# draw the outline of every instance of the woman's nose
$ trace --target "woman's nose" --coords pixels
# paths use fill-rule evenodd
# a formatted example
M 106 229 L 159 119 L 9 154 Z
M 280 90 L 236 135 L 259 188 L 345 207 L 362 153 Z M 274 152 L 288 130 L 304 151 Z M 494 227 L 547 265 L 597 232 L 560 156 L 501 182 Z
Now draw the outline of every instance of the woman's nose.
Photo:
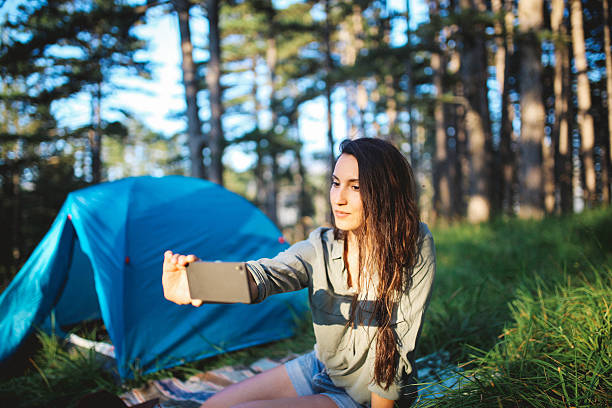
M 343 205 L 347 203 L 346 195 L 345 193 L 345 189 L 341 188 L 340 188 L 335 192 L 334 199 L 334 203 L 338 205 Z

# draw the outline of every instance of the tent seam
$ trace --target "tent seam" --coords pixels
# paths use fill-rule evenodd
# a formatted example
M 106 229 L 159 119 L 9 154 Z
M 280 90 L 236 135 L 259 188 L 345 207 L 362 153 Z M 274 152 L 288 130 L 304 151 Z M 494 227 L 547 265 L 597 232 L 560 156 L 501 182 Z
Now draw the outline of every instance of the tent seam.
M 123 252 L 124 258 L 121 262 L 121 286 L 122 284 L 121 293 L 121 310 L 123 310 L 125 306 L 125 289 L 126 261 L 127 257 L 129 257 L 128 252 L 128 230 L 129 226 L 130 204 L 133 197 L 137 179 L 136 177 L 131 177 L 131 184 L 128 190 L 128 196 L 126 202 L 124 237 L 124 245 Z M 126 335 L 126 324 L 125 317 L 123 314 L 122 319 L 122 331 L 121 342 L 122 342 L 121 349 L 124 358 L 127 354 Z

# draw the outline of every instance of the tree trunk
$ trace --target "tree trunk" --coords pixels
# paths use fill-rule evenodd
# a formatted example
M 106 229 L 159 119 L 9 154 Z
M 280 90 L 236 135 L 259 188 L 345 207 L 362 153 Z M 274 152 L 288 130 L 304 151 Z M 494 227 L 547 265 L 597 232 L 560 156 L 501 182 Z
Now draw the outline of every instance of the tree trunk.
M 252 69 L 253 79 L 252 96 L 254 107 L 254 115 L 253 119 L 255 127 L 254 131 L 256 136 L 255 142 L 256 146 L 255 150 L 256 154 L 256 160 L 254 172 L 256 189 L 255 196 L 255 205 L 263 211 L 265 211 L 266 189 L 264 178 L 264 157 L 261 142 L 261 135 L 259 125 L 259 115 L 261 111 L 261 105 L 258 98 L 257 67 L 257 56 L 252 56 Z
M 340 36 L 344 45 L 341 49 L 341 63 L 345 66 L 354 66 L 359 49 L 363 47 L 363 41 L 359 38 L 362 34 L 362 19 L 361 8 L 357 5 L 353 5 L 353 12 L 350 18 L 341 25 Z M 358 89 L 356 81 L 350 81 L 345 85 L 346 97 L 346 108 L 347 134 L 349 138 L 354 139 L 359 133 L 359 123 Z
M 276 226 L 280 228 L 278 217 L 277 196 L 278 198 L 278 183 L 277 181 L 279 176 L 278 159 L 278 154 L 276 151 L 272 151 L 270 155 L 271 162 L 270 167 L 271 178 L 269 193 L 267 197 L 268 200 L 267 205 L 268 210 L 266 214 Z
M 359 135 L 358 120 L 357 93 L 357 87 L 355 81 L 351 81 L 345 85 L 346 101 L 346 107 L 345 114 L 347 126 L 347 137 L 351 139 L 355 138 Z
M 576 70 L 577 84 L 576 88 L 578 105 L 577 120 L 580 132 L 581 140 L 581 152 L 585 179 L 584 192 L 585 204 L 590 207 L 596 203 L 596 179 L 594 153 L 594 149 L 595 139 L 593 118 L 590 112 L 591 104 L 590 86 L 587 74 L 588 68 L 586 57 L 585 44 L 582 16 L 582 7 L 581 0 L 570 0 L 571 8 L 570 13 L 572 38 L 574 58 Z
M 451 215 L 451 198 L 449 172 L 449 162 L 448 145 L 446 129 L 445 111 L 442 99 L 444 93 L 443 86 L 443 78 L 445 71 L 446 63 L 441 51 L 439 34 L 436 34 L 434 41 L 435 52 L 432 52 L 431 59 L 431 67 L 433 71 L 433 81 L 435 88 L 435 95 L 436 99 L 434 108 L 435 130 L 435 138 L 434 185 L 434 218 L 444 217 L 448 220 Z M 437 16 L 439 4 L 437 0 L 430 1 L 430 13 Z
M 467 138 L 465 121 L 466 103 L 456 103 L 451 108 L 453 125 L 455 132 L 455 145 L 453 163 L 451 168 L 452 174 L 452 200 L 453 218 L 460 218 L 466 217 L 466 193 L 469 188 L 467 175 L 469 174 L 469 153 L 467 149 Z M 461 58 L 459 52 L 452 50 L 449 56 L 449 66 L 448 70 L 450 75 L 457 75 L 461 66 Z M 454 85 L 454 93 L 458 101 L 465 101 L 463 82 L 459 81 Z
M 410 25 L 410 0 L 406 0 L 406 33 L 407 41 L 405 46 L 406 48 L 406 75 L 408 79 L 407 84 L 407 92 L 406 109 L 408 113 L 409 125 L 410 163 L 416 178 L 418 170 L 418 161 L 416 145 L 417 141 L 415 137 L 416 133 L 416 124 L 414 118 L 413 106 L 414 96 L 414 75 L 412 63 L 412 33 Z
M 14 264 L 17 271 L 22 263 L 22 258 L 27 255 L 24 250 L 24 244 L 22 228 L 22 214 L 23 208 L 21 190 L 21 173 L 18 166 L 17 171 L 13 172 L 12 177 L 13 178 L 12 182 L 14 202 L 13 203 L 13 214 L 11 218 L 14 226 L 12 236 L 14 240 L 13 244 L 13 266 Z
M 399 146 L 399 135 L 396 129 L 396 122 L 398 114 L 397 110 L 396 89 L 396 80 L 390 72 L 393 68 L 389 66 L 385 66 L 381 72 L 381 76 L 379 80 L 379 85 L 382 90 L 382 94 L 385 107 L 385 114 L 387 121 L 387 126 L 386 133 L 382 135 L 387 141 Z M 378 21 L 382 33 L 382 37 L 379 43 L 384 49 L 391 49 L 391 26 L 389 16 L 389 8 L 386 0 L 381 2 L 380 9 L 380 13 L 378 16 Z
M 461 66 L 461 75 L 465 94 L 466 110 L 465 118 L 470 158 L 469 185 L 467 215 L 469 221 L 474 223 L 488 220 L 490 216 L 490 157 L 492 138 L 487 93 L 487 52 L 484 40 L 484 28 L 481 23 L 473 27 L 463 29 L 463 48 Z M 461 0 L 461 6 L 464 11 L 470 10 L 475 6 L 466 0 Z
M 178 17 L 182 59 L 181 65 L 183 77 L 183 83 L 185 90 L 185 98 L 187 109 L 187 128 L 190 163 L 190 174 L 192 177 L 205 178 L 205 170 L 202 151 L 204 140 L 202 133 L 202 127 L 199 115 L 199 107 L 197 102 L 198 84 L 198 80 L 197 69 L 193 57 L 193 48 L 191 40 L 190 23 L 190 14 L 191 3 L 186 0 L 172 0 L 177 13 Z
M 264 178 L 264 156 L 261 145 L 261 140 L 256 140 L 256 162 L 254 171 L 255 175 L 256 190 L 255 195 L 255 203 L 258 208 L 265 212 L 266 210 L 266 186 Z
M 220 185 L 223 185 L 223 169 L 222 158 L 225 146 L 225 141 L 223 133 L 221 117 L 223 113 L 220 79 L 221 75 L 221 56 L 219 22 L 219 4 L 218 0 L 206 0 L 207 17 L 209 22 L 209 50 L 210 55 L 207 67 L 206 81 L 210 96 L 211 115 L 210 122 L 210 131 L 209 144 L 211 155 L 211 162 L 209 176 L 210 180 Z
M 501 97 L 501 107 L 502 125 L 500 128 L 500 142 L 507 136 L 502 134 L 506 129 L 503 128 L 503 117 L 507 115 L 507 100 L 504 100 L 505 79 L 505 71 L 507 55 L 505 39 L 505 31 L 503 22 L 502 5 L 502 0 L 491 0 L 491 6 L 492 10 L 496 17 L 494 21 L 495 39 L 495 52 L 494 57 L 497 83 Z M 502 213 L 503 199 L 503 191 L 504 183 L 502 169 L 503 164 L 501 142 L 497 150 L 492 149 L 491 172 L 491 178 L 490 182 L 491 188 L 491 214 L 494 216 Z
M 399 134 L 396 123 L 398 114 L 396 96 L 396 82 L 391 74 L 386 74 L 384 79 L 386 96 L 386 114 L 388 125 L 387 134 L 388 140 L 397 146 L 399 146 L 400 141 Z
M 298 200 L 298 222 L 296 226 L 298 230 L 297 236 L 301 240 L 307 238 L 307 218 L 308 214 L 307 207 L 306 176 L 306 170 L 303 161 L 301 150 L 303 146 L 299 134 L 299 129 L 297 125 L 295 127 L 297 135 L 297 146 L 295 150 L 298 173 L 296 183 L 299 187 Z M 297 118 L 295 123 L 298 123 Z
M 607 174 L 605 174 L 607 180 L 603 186 L 603 194 L 604 192 L 603 202 L 609 204 L 612 197 L 610 181 L 612 181 L 612 175 L 609 173 L 612 168 L 612 64 L 611 47 L 612 49 L 610 30 L 610 24 L 612 24 L 612 20 L 610 18 L 609 5 L 608 0 L 603 0 L 602 7 L 603 5 L 604 21 L 604 42 L 606 73 L 606 90 L 607 98 L 608 120 L 608 131 L 607 156 L 602 157 L 602 161 L 607 160 Z
M 502 103 L 500 139 L 499 151 L 500 163 L 500 171 L 499 188 L 502 212 L 508 215 L 514 214 L 515 179 L 516 181 L 516 160 L 512 145 L 517 138 L 512 125 L 515 116 L 514 112 L 514 108 L 510 100 L 510 88 L 509 84 L 510 68 L 511 59 L 514 54 L 514 21 L 515 17 L 512 8 L 512 4 L 511 0 L 504 0 L 503 9 L 503 22 L 500 22 L 502 35 L 501 42 L 501 46 L 503 50 L 503 71 L 498 67 L 497 71 L 500 76 L 498 80 L 500 84 L 500 88 Z M 502 63 L 500 54 L 496 58 L 499 63 Z
M 521 34 L 521 53 L 522 57 L 520 73 L 521 115 L 521 130 L 519 168 L 519 216 L 523 218 L 539 218 L 543 216 L 543 188 L 542 165 L 542 152 L 545 128 L 545 112 L 542 95 L 541 77 L 542 73 L 541 59 L 541 47 L 536 35 L 543 25 L 543 0 L 520 0 L 518 9 L 519 19 L 519 30 Z
M 499 151 L 493 153 L 497 156 L 493 162 L 491 183 L 493 188 L 492 197 L 492 213 L 497 214 L 504 213 L 509 215 L 512 211 L 512 182 L 513 164 L 511 147 L 512 137 L 512 125 L 509 119 L 512 107 L 510 106 L 508 81 L 510 60 L 510 56 L 512 52 L 512 34 L 506 21 L 508 17 L 513 17 L 510 4 L 506 1 L 504 5 L 502 0 L 491 0 L 492 10 L 499 17 L 494 21 L 496 51 L 495 55 L 496 77 L 501 97 L 501 115 Z
M 325 0 L 325 12 L 324 35 L 325 59 L 324 63 L 325 71 L 325 94 L 327 106 L 327 138 L 329 149 L 329 165 L 328 180 L 331 180 L 335 164 L 334 144 L 332 124 L 331 76 L 332 65 L 331 46 L 331 4 L 331 0 Z M 328 203 L 329 210 L 327 212 L 327 220 L 330 221 L 332 217 L 331 208 Z
M 8 283 L 13 276 L 19 269 L 19 259 L 21 255 L 18 249 L 20 245 L 19 239 L 20 221 L 19 216 L 20 210 L 18 210 L 20 198 L 20 177 L 21 169 L 19 165 L 19 154 L 15 160 L 8 159 L 3 169 L 2 182 L 0 186 L 2 189 L 2 199 L 0 209 L 1 212 L 0 217 L 3 227 L 3 240 L 0 249 L 0 260 L 5 268 L 6 276 L 0 276 L 0 289 L 4 287 L 4 282 Z
M 557 148 L 558 140 L 553 133 L 549 133 L 548 137 L 544 136 L 542 147 L 542 170 L 544 209 L 546 214 L 553 214 L 556 210 L 556 195 L 555 172 L 555 156 Z M 543 92 L 542 99 L 544 103 L 545 112 L 555 109 L 551 99 L 554 95 L 554 71 L 549 69 L 542 72 Z M 548 26 L 553 19 L 548 13 L 548 7 L 543 10 L 543 25 Z M 550 129 L 554 127 L 555 123 L 554 119 L 551 120 L 551 115 L 545 114 L 545 129 Z M 546 52 L 549 57 L 551 52 Z
M 92 94 L 92 127 L 89 132 L 88 136 L 89 140 L 91 160 L 91 169 L 92 183 L 96 184 L 101 182 L 102 178 L 101 149 L 102 133 L 101 124 L 102 126 L 101 113 L 101 102 L 102 98 L 101 91 L 101 84 L 96 84 L 95 90 Z
M 555 142 L 555 183 L 559 192 L 559 207 L 561 212 L 565 214 L 572 212 L 573 202 L 571 152 L 570 148 L 569 103 L 569 51 L 564 39 L 567 33 L 566 27 L 564 23 L 564 13 L 565 9 L 564 0 L 553 0 L 551 14 L 551 28 L 555 36 L 554 94 L 555 98 L 555 120 L 552 132 L 552 138 Z
M 367 131 L 365 115 L 368 103 L 368 95 L 367 91 L 365 87 L 361 82 L 357 86 L 357 104 L 359 111 L 360 120 L 360 125 L 362 137 L 367 137 Z
M 278 115 L 276 111 L 276 75 L 277 53 L 274 16 L 274 7 L 271 1 L 266 3 L 268 29 L 266 33 L 266 40 L 267 44 L 266 53 L 266 63 L 268 70 L 268 86 L 270 89 L 269 110 L 271 119 L 271 126 L 269 130 L 270 142 L 272 150 L 271 157 L 272 161 L 271 178 L 268 183 L 270 187 L 268 198 L 268 207 L 266 213 L 277 226 L 279 226 L 278 219 L 278 153 L 275 144 L 277 143 L 275 133 L 278 120 Z

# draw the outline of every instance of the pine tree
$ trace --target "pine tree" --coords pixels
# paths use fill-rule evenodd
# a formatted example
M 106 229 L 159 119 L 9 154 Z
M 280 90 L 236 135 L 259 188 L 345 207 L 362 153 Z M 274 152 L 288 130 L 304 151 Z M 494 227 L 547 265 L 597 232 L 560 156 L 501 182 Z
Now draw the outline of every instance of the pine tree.
M 222 158 L 226 143 L 222 126 L 223 105 L 222 100 L 221 75 L 221 44 L 219 20 L 219 0 L 207 0 L 205 4 L 206 13 L 209 24 L 208 40 L 209 46 L 209 59 L 207 64 L 206 77 L 206 82 L 209 94 L 211 114 L 210 121 L 210 133 L 208 138 L 211 157 L 211 161 L 209 173 L 209 179 L 219 185 L 223 185 L 223 167 Z
M 102 106 L 106 94 L 114 88 L 110 80 L 113 73 L 118 69 L 130 71 L 134 74 L 148 76 L 147 64 L 134 60 L 134 54 L 145 46 L 132 32 L 132 27 L 142 19 L 142 12 L 131 6 L 118 3 L 91 0 L 86 2 L 77 2 L 69 0 L 49 0 L 45 6 L 20 6 L 20 21 L 7 24 L 12 34 L 0 53 L 0 65 L 6 75 L 29 79 L 28 83 L 33 83 L 34 92 L 28 92 L 27 100 L 34 106 L 49 106 L 52 102 L 68 98 L 82 92 L 89 95 L 91 103 L 91 122 L 81 129 L 88 139 L 91 162 L 91 180 L 95 183 L 102 180 L 101 139 L 103 134 L 122 133 L 121 127 L 116 123 L 108 123 L 103 119 Z
M 595 146 L 595 133 L 593 117 L 590 111 L 591 107 L 591 93 L 589 81 L 587 73 L 588 69 L 585 46 L 585 34 L 583 28 L 583 12 L 581 0 L 570 0 L 570 9 L 571 31 L 572 41 L 577 82 L 576 88 L 577 100 L 577 123 L 580 130 L 582 163 L 585 175 L 584 194 L 585 202 L 590 206 L 594 205 L 596 201 L 596 179 L 594 150 Z
M 197 100 L 197 96 L 199 91 L 199 80 L 197 66 L 194 60 L 193 53 L 193 46 L 190 25 L 190 11 L 193 5 L 189 0 L 171 0 L 176 11 L 179 24 L 180 44 L 182 59 L 181 67 L 185 92 L 188 143 L 190 160 L 190 173 L 191 177 L 205 178 L 206 174 L 203 159 L 202 150 L 205 144 L 199 112 L 199 105 Z
M 520 79 L 521 103 L 521 129 L 519 169 L 520 179 L 519 185 L 520 199 L 520 206 L 519 215 L 523 217 L 541 217 L 543 213 L 542 147 L 544 140 L 545 112 L 542 96 L 542 73 L 540 44 L 537 38 L 537 33 L 543 26 L 543 1 L 535 1 L 519 0 L 519 31 L 521 35 L 520 44 L 522 59 Z
M 486 8 L 483 2 L 479 0 L 461 0 L 460 4 L 462 15 L 465 19 L 461 28 L 462 49 L 461 54 L 461 74 L 465 96 L 465 106 L 466 112 L 465 121 L 468 140 L 470 169 L 469 174 L 469 184 L 467 208 L 467 218 L 472 222 L 481 222 L 489 219 L 491 210 L 490 195 L 490 174 L 492 139 L 487 91 L 487 51 L 484 41 L 485 22 L 479 20 L 479 13 L 485 12 Z
M 555 142 L 555 184 L 560 196 L 559 207 L 562 213 L 571 213 L 573 206 L 572 176 L 573 170 L 571 159 L 570 133 L 571 129 L 570 101 L 569 96 L 571 92 L 569 81 L 570 73 L 570 67 L 569 54 L 565 14 L 564 0 L 552 0 L 551 27 L 555 40 L 555 63 L 554 70 L 555 120 L 552 132 L 552 138 Z

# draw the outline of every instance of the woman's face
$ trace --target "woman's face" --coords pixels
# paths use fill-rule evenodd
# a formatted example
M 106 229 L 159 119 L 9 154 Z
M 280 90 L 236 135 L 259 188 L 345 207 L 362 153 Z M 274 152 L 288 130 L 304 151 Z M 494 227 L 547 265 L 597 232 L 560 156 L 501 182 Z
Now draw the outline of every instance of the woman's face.
M 358 162 L 354 156 L 347 154 L 342 154 L 336 163 L 332 178 L 330 193 L 330 200 L 336 227 L 345 231 L 352 231 L 360 227 L 363 222 L 363 206 L 359 189 L 359 177 Z

